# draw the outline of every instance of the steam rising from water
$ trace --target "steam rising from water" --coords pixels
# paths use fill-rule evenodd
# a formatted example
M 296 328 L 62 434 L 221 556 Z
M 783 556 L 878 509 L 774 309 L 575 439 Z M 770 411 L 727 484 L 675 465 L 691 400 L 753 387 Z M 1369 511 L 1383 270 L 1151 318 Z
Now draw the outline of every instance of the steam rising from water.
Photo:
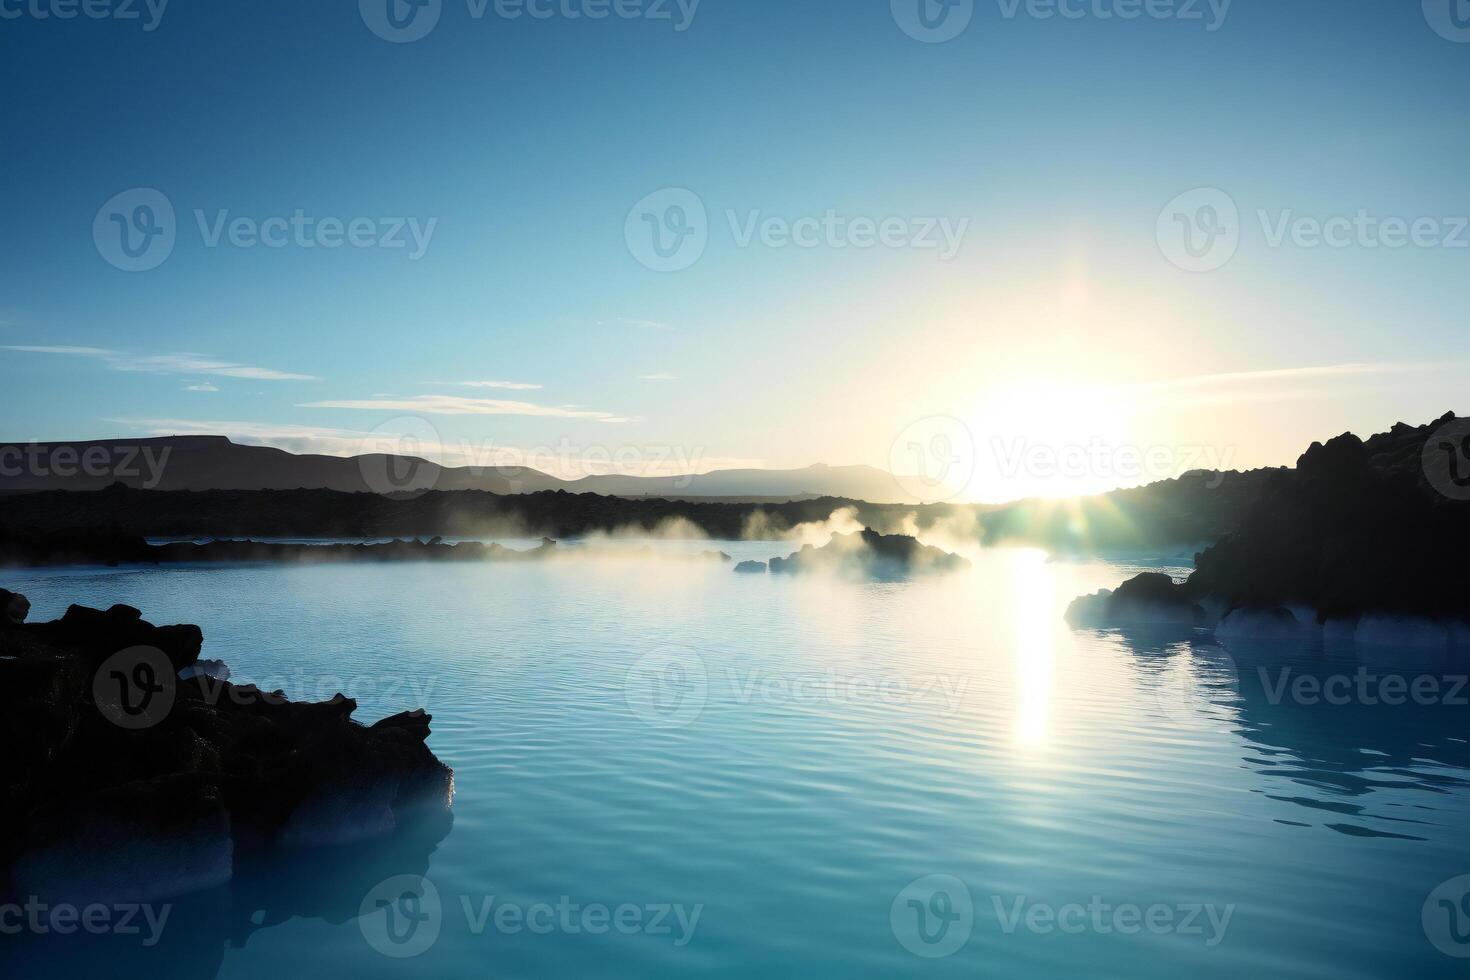
M 901 534 L 916 538 L 921 543 L 955 553 L 971 555 L 978 551 L 983 533 L 978 513 L 968 508 L 936 518 L 925 524 L 917 511 L 910 511 L 897 521 L 880 521 L 871 525 L 871 529 L 884 534 Z M 865 526 L 854 507 L 844 507 L 833 511 L 826 520 L 802 523 L 788 529 L 781 521 L 762 510 L 757 510 L 744 522 L 742 540 L 770 540 L 789 541 L 801 546 L 810 545 L 821 547 L 829 543 L 835 535 L 847 535 L 862 531 Z

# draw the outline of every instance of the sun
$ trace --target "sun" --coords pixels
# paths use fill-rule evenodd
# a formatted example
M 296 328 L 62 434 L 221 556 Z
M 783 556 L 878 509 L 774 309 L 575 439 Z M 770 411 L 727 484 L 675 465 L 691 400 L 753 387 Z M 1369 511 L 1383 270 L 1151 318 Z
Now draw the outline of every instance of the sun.
M 978 501 L 995 502 L 1030 497 L 1060 498 L 1100 493 L 1129 482 L 1119 459 L 1137 450 L 1130 443 L 1126 394 L 1117 389 L 1058 379 L 1012 382 L 986 392 L 966 417 L 974 440 L 976 462 L 972 493 Z

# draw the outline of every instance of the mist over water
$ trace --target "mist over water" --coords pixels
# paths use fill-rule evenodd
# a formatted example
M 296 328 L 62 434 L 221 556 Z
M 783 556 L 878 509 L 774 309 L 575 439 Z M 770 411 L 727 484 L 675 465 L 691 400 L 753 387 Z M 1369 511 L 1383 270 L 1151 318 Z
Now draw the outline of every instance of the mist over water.
M 727 562 L 646 560 L 0 571 L 0 584 L 30 597 L 33 622 L 58 617 L 70 603 L 136 605 L 150 621 L 200 623 L 207 657 L 227 661 L 236 677 L 314 699 L 342 690 L 360 700 L 360 721 L 422 705 L 434 715 L 431 748 L 457 772 L 452 826 L 420 828 L 380 844 L 261 863 L 222 891 L 179 900 L 158 944 L 34 940 L 0 946 L 0 974 L 23 977 L 55 973 L 51 953 L 93 960 L 109 976 L 266 978 L 320 973 L 377 978 L 418 970 L 437 977 L 649 976 L 1077 976 L 1165 977 L 1462 975 L 1428 938 L 1420 914 L 1433 888 L 1470 867 L 1469 713 L 1457 704 L 1309 703 L 1296 681 L 1369 672 L 1453 678 L 1466 666 L 1436 655 L 1263 645 L 1222 647 L 1201 636 L 1154 637 L 1069 631 L 1060 618 L 1067 601 L 1150 568 L 1184 574 L 1171 560 L 1065 563 L 1031 550 L 973 551 L 974 568 L 951 576 L 888 584 L 733 574 Z M 437 935 L 411 960 L 385 955 L 370 899 L 378 885 L 405 875 L 433 884 Z M 685 556 L 713 550 L 760 561 L 789 550 L 793 541 L 609 540 L 601 545 Z M 594 933 L 555 911 L 565 901 L 579 908 L 640 908 L 637 928 Z M 1124 931 L 1099 907 L 1172 910 L 1171 929 Z M 496 909 L 552 909 L 550 932 L 497 923 Z M 796 541 L 843 530 L 841 513 Z M 1047 910 L 1084 929 L 1045 928 Z

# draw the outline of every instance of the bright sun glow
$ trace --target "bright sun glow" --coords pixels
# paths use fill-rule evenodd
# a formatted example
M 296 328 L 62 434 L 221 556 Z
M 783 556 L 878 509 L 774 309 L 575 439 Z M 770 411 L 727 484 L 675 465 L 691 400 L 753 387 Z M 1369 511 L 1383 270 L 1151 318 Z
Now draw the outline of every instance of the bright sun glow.
M 1115 389 L 1051 381 L 1015 384 L 991 391 L 965 419 L 973 435 L 976 463 L 969 496 L 981 501 L 1000 501 L 1028 497 L 1059 498 L 1103 492 L 1131 482 L 1128 476 L 1129 427 L 1125 393 Z

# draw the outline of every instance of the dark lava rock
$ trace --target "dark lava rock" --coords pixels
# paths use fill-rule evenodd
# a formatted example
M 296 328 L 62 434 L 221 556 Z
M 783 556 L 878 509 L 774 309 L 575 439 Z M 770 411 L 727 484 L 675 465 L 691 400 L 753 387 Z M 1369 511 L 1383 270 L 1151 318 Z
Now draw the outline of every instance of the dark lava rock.
M 162 651 L 177 672 L 191 665 L 198 659 L 203 641 L 202 631 L 197 626 L 189 625 L 156 627 L 142 620 L 140 611 L 132 607 L 118 604 L 103 612 L 73 604 L 59 621 L 29 626 L 32 634 L 53 644 L 83 655 L 94 664 L 122 649 L 138 646 L 152 647 Z
M 858 533 L 833 536 L 828 544 L 820 548 L 810 545 L 784 559 L 774 557 L 769 564 L 770 573 L 777 574 L 826 573 L 847 577 L 880 580 L 902 579 L 918 575 L 946 573 L 971 567 L 967 559 L 921 543 L 913 537 L 901 535 L 881 535 L 868 528 Z
M 351 719 L 357 703 L 339 694 L 327 703 L 293 703 L 281 694 L 221 680 L 223 666 L 211 661 L 182 680 L 176 671 L 196 666 L 203 636 L 196 626 L 155 627 L 129 606 L 115 606 L 105 612 L 73 606 L 61 621 L 38 624 L 0 623 L 0 740 L 6 759 L 0 770 L 0 890 L 48 897 L 55 901 L 148 901 L 222 884 L 255 855 L 280 848 L 348 842 L 388 832 L 420 811 L 445 811 L 452 796 L 452 773 L 427 748 L 430 716 L 421 711 L 401 713 L 367 728 Z
M 1322 619 L 1352 618 L 1365 613 L 1390 613 L 1417 616 L 1465 616 L 1470 613 L 1470 501 L 1453 499 L 1427 481 L 1422 461 L 1425 442 L 1453 418 L 1452 414 L 1423 427 L 1400 426 L 1363 442 L 1350 434 L 1310 447 L 1295 468 L 1272 483 L 1235 532 L 1196 557 L 1196 570 L 1187 583 L 1191 596 L 1219 596 L 1227 609 L 1304 605 L 1317 609 Z
M 1067 608 L 1066 619 L 1070 625 L 1083 627 L 1196 627 L 1205 625 L 1207 617 L 1204 609 L 1187 595 L 1182 585 L 1176 584 L 1170 576 L 1160 573 L 1144 573 L 1126 582 L 1115 591 L 1103 590 L 1093 595 L 1078 598 Z
M 0 589 L 0 623 L 11 624 L 23 624 L 29 613 L 30 604 L 25 596 Z
M 1365 441 L 1349 433 L 1312 446 L 1300 458 L 1295 469 L 1273 474 L 1257 502 L 1247 510 L 1238 529 L 1195 557 L 1196 570 L 1178 590 L 1176 609 L 1189 602 L 1211 605 L 1224 615 L 1236 610 L 1272 611 L 1301 606 L 1316 610 L 1317 622 L 1354 621 L 1365 615 L 1389 615 L 1455 623 L 1470 618 L 1470 501 L 1450 494 L 1440 474 L 1431 474 L 1425 463 L 1441 433 L 1457 421 L 1451 413 L 1422 427 L 1400 424 Z M 1077 620 L 1102 620 L 1104 625 L 1119 612 L 1108 600 L 1093 596 L 1074 604 Z M 1157 581 L 1138 584 L 1139 597 L 1169 598 Z

